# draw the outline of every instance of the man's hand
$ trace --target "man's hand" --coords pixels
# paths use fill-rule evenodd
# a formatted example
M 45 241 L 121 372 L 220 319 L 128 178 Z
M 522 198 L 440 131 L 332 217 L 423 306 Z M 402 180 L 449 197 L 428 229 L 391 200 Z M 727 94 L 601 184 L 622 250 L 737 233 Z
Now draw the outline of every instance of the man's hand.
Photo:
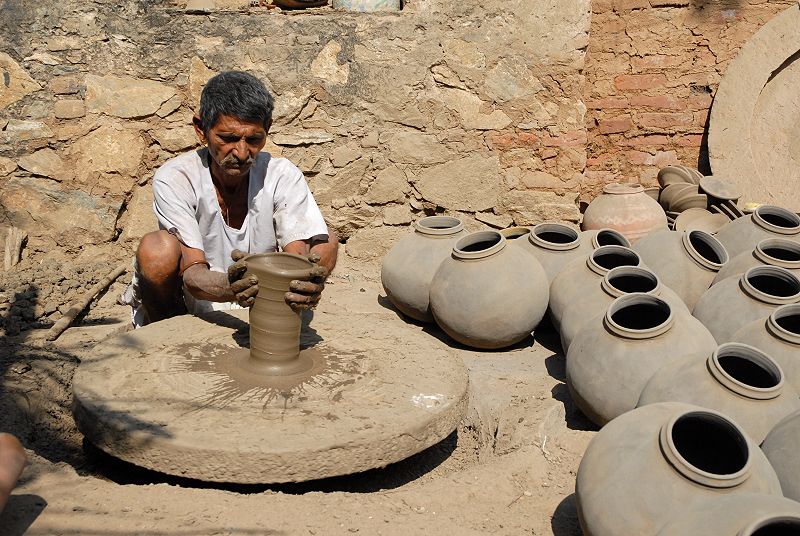
M 231 257 L 235 262 L 228 269 L 228 282 L 238 304 L 243 307 L 250 307 L 254 304 L 255 298 L 258 292 L 258 280 L 256 276 L 251 274 L 244 278 L 247 268 L 246 260 L 247 254 L 235 248 L 231 253 Z
M 306 258 L 315 265 L 311 270 L 312 277 L 309 281 L 297 280 L 290 281 L 289 291 L 285 295 L 285 302 L 296 312 L 308 309 L 313 309 L 319 301 L 329 272 L 325 266 L 319 265 L 320 256 L 316 253 L 310 253 Z

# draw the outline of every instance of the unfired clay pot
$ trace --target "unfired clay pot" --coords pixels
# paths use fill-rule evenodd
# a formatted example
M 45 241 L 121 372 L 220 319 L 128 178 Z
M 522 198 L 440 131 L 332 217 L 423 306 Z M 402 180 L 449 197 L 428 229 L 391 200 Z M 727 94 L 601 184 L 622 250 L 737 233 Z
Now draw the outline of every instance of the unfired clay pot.
M 586 230 L 608 228 L 618 230 L 632 243 L 653 231 L 660 229 L 667 229 L 667 222 L 666 215 L 658 202 L 644 192 L 644 188 L 640 184 L 611 184 L 604 186 L 602 194 L 594 199 L 588 206 L 584 214 L 581 229 Z
M 602 279 L 611 269 L 622 266 L 639 266 L 641 262 L 639 256 L 629 248 L 621 246 L 601 246 L 593 251 L 584 259 L 577 259 L 562 268 L 551 284 L 550 291 L 550 314 L 554 327 L 560 330 L 562 316 L 568 307 L 574 303 L 580 302 L 585 288 L 599 284 Z
M 761 205 L 751 214 L 734 220 L 720 229 L 715 236 L 725 247 L 732 258 L 743 252 L 752 250 L 758 242 L 766 238 L 784 238 L 800 242 L 800 216 L 784 208 L 771 205 Z
M 567 305 L 560 322 L 560 334 L 562 345 L 562 349 L 566 352 L 577 333 L 591 320 L 597 316 L 603 314 L 614 300 L 622 295 L 634 292 L 639 292 L 654 295 L 666 301 L 674 311 L 681 311 L 690 314 L 682 300 L 669 288 L 661 284 L 657 276 L 647 268 L 640 266 L 621 266 L 610 270 L 599 282 L 584 288 L 579 300 Z
M 800 394 L 800 304 L 791 304 L 777 307 L 768 317 L 753 321 L 736 331 L 732 337 L 734 341 L 751 345 L 760 349 L 772 357 L 781 367 L 784 372 L 785 380 Z
M 631 293 L 616 299 L 604 314 L 589 321 L 573 340 L 566 355 L 567 383 L 574 402 L 592 421 L 601 426 L 636 406 L 644 386 L 657 370 L 668 363 L 692 352 L 712 353 L 717 345 L 710 333 L 692 316 L 680 311 L 674 311 L 664 300 L 648 294 Z
M 729 258 L 725 248 L 711 235 L 703 231 L 695 230 L 680 232 L 666 230 L 653 232 L 639 241 L 633 248 L 640 256 L 643 263 L 657 274 L 661 282 L 676 292 L 691 312 L 700 297 L 709 287 L 719 269 L 727 263 Z
M 387 253 L 383 260 L 381 272 L 381 281 L 387 296 L 394 306 L 404 314 L 419 321 L 433 323 L 429 302 L 429 289 L 431 280 L 442 261 L 450 255 L 455 242 L 466 234 L 460 219 L 444 216 L 432 216 L 418 220 L 414 225 L 414 232 L 400 239 Z
M 800 242 L 796 242 L 786 239 L 779 239 L 771 238 L 761 240 L 752 251 L 744 252 L 733 258 L 719 270 L 712 284 L 715 284 L 724 279 L 740 275 L 752 267 L 762 265 L 778 266 L 792 271 L 796 274 L 800 274 Z
M 800 503 L 783 497 L 746 493 L 737 493 L 719 497 L 715 497 L 681 513 L 659 531 L 656 536 L 718 536 L 722 535 L 739 536 L 787 536 L 800 534 Z
M 749 323 L 770 314 L 777 306 L 800 302 L 800 279 L 790 271 L 774 266 L 757 266 L 748 270 L 738 278 L 728 278 L 711 287 L 698 301 L 693 313 L 708 329 L 720 344 L 732 341 L 734 333 Z
M 512 345 L 530 335 L 545 313 L 548 301 L 548 282 L 544 271 L 538 261 L 520 248 L 507 246 L 507 240 L 497 231 L 481 231 L 464 236 L 455 244 L 451 256 L 443 261 L 432 280 L 430 288 L 430 302 L 433 315 L 440 327 L 455 340 L 465 345 L 483 349 L 495 349 Z
M 721 413 L 697 406 L 680 403 L 657 403 L 638 408 L 623 415 L 603 427 L 591 441 L 579 466 L 576 481 L 576 495 L 579 519 L 586 536 L 654 535 L 668 523 L 701 504 L 735 494 L 748 493 L 781 496 L 781 489 L 778 479 L 765 456 L 741 428 Z
M 784 496 L 800 502 L 800 448 L 797 442 L 800 437 L 800 412 L 795 412 L 785 418 L 772 429 L 763 442 L 762 449 L 777 474 L 780 481 Z
M 683 402 L 717 410 L 733 418 L 750 436 L 757 444 L 761 443 L 776 423 L 800 408 L 800 399 L 797 392 L 785 382 L 783 372 L 778 364 L 769 356 L 757 348 L 739 343 L 724 343 L 708 356 L 695 352 L 662 366 L 651 378 L 641 393 L 638 406 L 661 402 Z

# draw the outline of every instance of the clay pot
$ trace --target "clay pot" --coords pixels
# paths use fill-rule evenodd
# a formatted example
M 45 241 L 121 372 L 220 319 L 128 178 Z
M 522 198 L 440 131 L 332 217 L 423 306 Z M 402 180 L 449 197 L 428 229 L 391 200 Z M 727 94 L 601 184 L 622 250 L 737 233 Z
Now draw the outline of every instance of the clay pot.
M 401 8 L 401 0 L 331 0 L 333 8 L 359 12 L 394 11 L 399 11 Z
M 697 301 L 710 286 L 717 273 L 728 261 L 728 254 L 723 245 L 711 235 L 703 231 L 693 230 L 682 233 L 666 230 L 654 232 L 641 240 L 632 248 L 640 255 L 643 263 L 652 269 L 658 276 L 662 283 L 676 292 L 682 299 L 690 311 L 694 308 Z
M 643 389 L 653 374 L 665 364 L 693 352 L 712 353 L 717 345 L 710 333 L 692 316 L 679 310 L 674 310 L 663 299 L 643 293 L 631 293 L 615 299 L 603 315 L 590 320 L 574 338 L 567 353 L 567 383 L 574 402 L 594 423 L 602 425 L 636 406 Z
M 594 199 L 588 206 L 584 214 L 581 229 L 586 230 L 609 228 L 617 230 L 623 234 L 631 243 L 635 243 L 638 239 L 657 229 L 667 229 L 666 215 L 659 204 L 644 192 L 644 188 L 638 184 L 629 184 L 611 184 L 604 186 L 602 194 Z
M 777 475 L 780 481 L 784 496 L 800 502 L 800 448 L 798 448 L 798 437 L 800 437 L 800 412 L 795 412 L 785 418 L 772 429 L 763 442 L 762 449 Z
M 659 297 L 668 303 L 673 310 L 681 310 L 688 314 L 689 312 L 682 300 L 669 288 L 661 284 L 657 276 L 649 269 L 639 266 L 621 266 L 610 270 L 597 284 L 584 287 L 580 299 L 568 305 L 562 315 L 560 323 L 560 334 L 563 351 L 567 351 L 573 339 L 586 324 L 590 320 L 599 315 L 603 314 L 614 300 L 623 295 L 634 292 L 645 293 Z
M 744 326 L 753 321 L 768 315 L 779 305 L 796 303 L 800 301 L 800 279 L 790 271 L 774 266 L 757 266 L 748 270 L 738 278 L 728 278 L 711 287 L 698 301 L 692 313 L 708 328 L 719 344 L 732 341 L 734 333 Z
M 796 274 L 800 274 L 800 243 L 785 239 L 779 239 L 771 238 L 760 241 L 752 251 L 741 253 L 732 259 L 719 270 L 712 284 L 715 284 L 724 279 L 740 275 L 752 267 L 762 265 L 778 266 L 789 270 Z
M 419 321 L 433 323 L 429 302 L 429 290 L 431 279 L 443 260 L 450 256 L 453 246 L 457 240 L 465 235 L 462 222 L 456 218 L 444 216 L 433 216 L 419 219 L 414 225 L 414 232 L 400 239 L 387 253 L 383 260 L 381 272 L 381 281 L 387 296 L 394 306 L 404 314 Z
M 740 494 L 736 493 L 711 499 L 703 502 L 690 510 L 684 511 L 659 531 L 656 536 L 717 536 L 721 535 L 742 536 L 795 535 L 800 533 L 800 504 L 784 497 L 746 493 Z
M 796 392 L 800 392 L 800 304 L 791 304 L 777 307 L 768 317 L 759 319 L 747 324 L 734 333 L 732 337 L 733 341 L 748 344 L 758 348 L 769 355 L 781 366 L 788 384 L 792 385 Z
M 600 430 L 590 443 L 580 464 L 576 480 L 576 498 L 580 523 L 586 536 L 654 535 L 667 524 L 681 517 L 683 513 L 707 502 L 742 493 L 764 494 L 780 497 L 781 491 L 777 476 L 758 447 L 737 424 L 720 412 L 682 403 L 657 403 L 638 408 L 619 417 Z
M 546 274 L 538 261 L 518 247 L 507 247 L 507 240 L 497 231 L 481 231 L 464 236 L 455 244 L 451 256 L 443 261 L 431 281 L 430 290 L 431 310 L 436 321 L 443 330 L 455 340 L 465 345 L 483 349 L 495 349 L 512 345 L 529 336 L 545 314 L 548 301 L 548 284 Z
M 771 205 L 761 205 L 751 214 L 734 220 L 720 229 L 715 236 L 725 247 L 732 258 L 743 252 L 752 250 L 758 242 L 766 238 L 784 238 L 800 242 L 800 216 L 784 208 Z
M 757 348 L 739 343 L 724 343 L 708 356 L 696 352 L 664 365 L 651 377 L 640 396 L 638 406 L 661 402 L 683 402 L 717 410 L 733 418 L 750 436 L 757 444 L 761 443 L 772 428 L 782 419 L 800 408 L 800 402 L 797 391 L 785 382 L 782 369 L 772 358 Z
M 562 268 L 551 284 L 550 291 L 550 312 L 554 327 L 560 329 L 562 317 L 567 308 L 574 303 L 580 303 L 585 288 L 599 284 L 602 279 L 611 269 L 622 266 L 639 266 L 641 262 L 639 256 L 629 248 L 621 246 L 601 246 L 593 251 L 584 259 L 577 259 Z

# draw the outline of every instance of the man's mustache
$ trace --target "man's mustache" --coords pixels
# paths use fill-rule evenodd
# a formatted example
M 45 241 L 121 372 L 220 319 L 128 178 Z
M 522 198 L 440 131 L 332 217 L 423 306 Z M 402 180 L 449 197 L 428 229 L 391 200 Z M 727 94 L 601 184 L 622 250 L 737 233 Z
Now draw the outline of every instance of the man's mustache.
M 220 161 L 220 167 L 242 167 L 248 165 L 248 166 L 253 164 L 255 159 L 251 156 L 249 156 L 245 159 L 242 160 L 233 155 L 229 155 L 229 156 Z

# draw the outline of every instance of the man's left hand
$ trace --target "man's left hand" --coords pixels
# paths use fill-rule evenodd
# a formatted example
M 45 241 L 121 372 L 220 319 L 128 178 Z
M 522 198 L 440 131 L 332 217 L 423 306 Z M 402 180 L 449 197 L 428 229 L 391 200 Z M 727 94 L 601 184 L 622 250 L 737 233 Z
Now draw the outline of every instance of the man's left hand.
M 319 301 L 325 285 L 325 281 L 329 273 L 327 268 L 318 264 L 320 257 L 317 253 L 312 253 L 306 256 L 315 265 L 311 270 L 312 277 L 309 281 L 299 280 L 292 280 L 289 286 L 289 290 L 284 297 L 287 304 L 296 312 L 309 309 L 313 309 Z

